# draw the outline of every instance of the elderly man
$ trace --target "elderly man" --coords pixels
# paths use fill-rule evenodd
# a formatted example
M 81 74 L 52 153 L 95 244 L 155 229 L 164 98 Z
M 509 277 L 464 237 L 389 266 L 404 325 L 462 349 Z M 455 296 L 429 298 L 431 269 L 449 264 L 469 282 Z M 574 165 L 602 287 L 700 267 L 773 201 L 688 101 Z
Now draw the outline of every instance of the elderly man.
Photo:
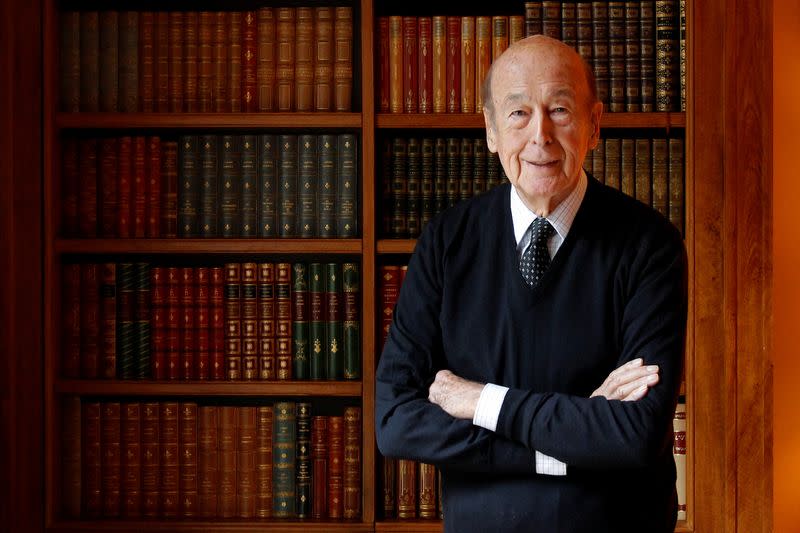
M 426 226 L 412 257 L 377 373 L 376 394 L 376 429 L 379 448 L 386 456 L 405 457 L 437 465 L 442 470 L 445 531 L 455 533 L 495 531 L 655 533 L 673 531 L 676 519 L 675 468 L 671 451 L 671 424 L 681 377 L 687 307 L 685 252 L 679 232 L 654 210 L 597 182 L 581 169 L 587 151 L 597 145 L 602 105 L 596 98 L 592 73 L 570 47 L 540 35 L 514 43 L 493 65 L 484 87 L 487 146 L 497 152 L 510 182 L 443 213 Z

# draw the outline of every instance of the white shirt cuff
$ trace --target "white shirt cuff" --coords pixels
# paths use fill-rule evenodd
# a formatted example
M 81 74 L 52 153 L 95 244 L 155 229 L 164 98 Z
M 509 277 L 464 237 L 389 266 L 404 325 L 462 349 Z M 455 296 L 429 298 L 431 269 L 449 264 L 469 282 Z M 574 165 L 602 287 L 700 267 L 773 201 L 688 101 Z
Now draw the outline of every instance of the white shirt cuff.
M 501 408 L 506 394 L 510 388 L 488 383 L 484 387 L 480 395 L 475 411 L 473 419 L 473 424 L 495 432 Z
M 551 475 L 556 476 L 566 476 L 566 464 L 554 458 L 535 450 L 535 469 L 537 474 Z

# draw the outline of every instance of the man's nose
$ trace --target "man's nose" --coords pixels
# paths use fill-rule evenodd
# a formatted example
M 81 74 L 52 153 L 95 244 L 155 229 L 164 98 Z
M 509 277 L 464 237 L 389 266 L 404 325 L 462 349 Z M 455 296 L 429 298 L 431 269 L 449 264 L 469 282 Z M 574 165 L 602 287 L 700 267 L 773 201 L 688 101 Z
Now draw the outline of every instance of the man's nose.
M 548 113 L 544 111 L 538 111 L 533 113 L 533 115 L 528 125 L 529 133 L 529 143 L 540 145 L 545 145 L 552 142 L 552 130 L 553 126 L 552 121 Z

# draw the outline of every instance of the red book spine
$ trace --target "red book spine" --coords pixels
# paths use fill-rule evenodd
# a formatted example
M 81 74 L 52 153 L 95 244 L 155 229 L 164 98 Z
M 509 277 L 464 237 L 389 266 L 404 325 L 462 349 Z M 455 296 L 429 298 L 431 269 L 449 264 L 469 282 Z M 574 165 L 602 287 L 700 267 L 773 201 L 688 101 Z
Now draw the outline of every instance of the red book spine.
M 292 339 L 291 282 L 291 263 L 277 263 L 276 268 L 276 293 L 277 319 L 276 342 L 277 348 L 276 361 L 277 365 L 275 377 L 279 380 L 292 380 Z
M 254 11 L 245 11 L 243 17 L 242 40 L 243 44 L 242 49 L 242 112 L 253 112 L 258 109 L 257 94 L 257 59 L 256 55 L 257 47 L 256 33 L 257 25 L 256 19 Z
M 147 196 L 146 163 L 146 139 L 142 136 L 136 136 L 133 140 L 133 175 L 132 186 L 133 206 L 132 210 L 133 214 L 133 223 L 132 232 L 134 238 L 145 238 L 145 228 Z
M 64 517 L 72 519 L 79 519 L 81 511 L 81 498 L 82 494 L 81 483 L 81 399 L 76 396 L 66 396 L 60 400 L 61 420 L 61 446 L 60 450 L 62 470 L 61 487 L 61 509 Z
M 418 38 L 417 18 L 409 16 L 403 18 L 403 91 L 404 113 L 417 113 L 418 109 L 418 96 L 417 94 L 419 81 Z
M 180 377 L 185 380 L 189 380 L 194 379 L 195 365 L 196 336 L 195 319 L 195 292 L 194 269 L 191 267 L 182 267 L 180 270 L 180 302 L 181 306 L 180 325 Z
M 312 448 L 312 518 L 317 519 L 322 519 L 327 517 L 327 485 L 328 475 L 327 471 L 328 457 L 328 446 L 327 425 L 328 417 L 324 416 L 314 416 L 312 419 L 312 434 L 311 438 Z
M 98 362 L 99 356 L 99 348 L 98 343 L 100 327 L 99 308 L 99 290 L 100 286 L 98 272 L 98 265 L 94 263 L 83 263 L 81 269 L 81 378 L 97 378 L 99 374 Z
M 236 458 L 237 440 L 236 436 L 237 430 L 237 407 L 229 406 L 221 406 L 219 410 L 218 449 L 218 518 L 232 518 L 236 516 Z
M 237 408 L 238 416 L 236 463 L 236 477 L 237 481 L 236 492 L 237 517 L 242 518 L 251 518 L 255 516 L 256 503 L 255 498 L 256 476 L 256 447 L 257 415 L 256 406 L 241 406 Z
M 82 516 L 88 518 L 96 518 L 102 515 L 101 468 L 101 408 L 99 402 L 83 402 L 82 407 L 82 424 L 81 441 L 82 445 L 81 472 L 81 486 L 83 494 L 82 503 Z
M 117 189 L 117 228 L 118 236 L 122 238 L 127 238 L 131 237 L 132 224 L 131 219 L 132 177 L 132 170 L 133 166 L 132 159 L 133 143 L 131 137 L 126 136 L 119 139 L 118 148 L 118 170 L 117 174 L 118 178 Z
M 224 112 L 229 111 L 227 92 L 227 76 L 228 56 L 227 52 L 228 45 L 227 36 L 229 28 L 228 19 L 228 12 L 220 11 L 213 14 L 212 35 L 212 103 L 214 112 Z
M 155 14 L 151 11 L 140 12 L 139 21 L 139 86 L 140 106 L 141 112 L 154 112 L 155 60 Z
M 141 474 L 142 465 L 141 460 L 142 456 L 141 443 L 141 403 L 123 403 L 121 408 L 122 416 L 121 426 L 122 494 L 122 504 L 121 515 L 125 518 L 137 518 L 141 516 L 142 509 Z
M 339 416 L 330 416 L 328 422 L 328 517 L 332 519 L 341 519 L 343 516 L 343 499 L 344 497 L 343 488 L 344 451 L 343 442 L 344 434 L 343 417 Z
M 160 465 L 159 480 L 159 506 L 160 516 L 164 518 L 174 518 L 178 516 L 179 463 L 179 437 L 178 402 L 162 402 L 159 406 L 160 433 L 159 438 Z
M 116 263 L 104 263 L 101 267 L 101 284 L 100 288 L 101 310 L 101 330 L 100 335 L 101 347 L 101 368 L 100 377 L 113 380 L 116 376 L 117 312 L 116 277 Z
M 213 14 L 208 11 L 201 11 L 199 16 L 198 37 L 198 60 L 199 64 L 198 75 L 198 108 L 199 112 L 204 113 L 211 112 L 213 108 L 212 88 L 213 84 L 212 50 L 213 30 Z
M 198 408 L 198 451 L 197 461 L 198 491 L 198 510 L 197 515 L 202 518 L 212 518 L 217 516 L 218 457 L 217 449 L 218 433 L 218 408 L 214 406 L 204 406 Z
M 400 279 L 400 267 L 395 265 L 385 265 L 381 267 L 381 347 L 384 345 L 387 339 L 392 320 L 393 312 L 399 293 Z
M 230 380 L 241 380 L 241 300 L 240 296 L 241 286 L 241 263 L 226 263 L 225 268 L 224 315 L 225 327 L 225 357 L 226 377 Z
M 156 12 L 155 29 L 155 84 L 154 88 L 155 106 L 155 111 L 160 112 L 169 112 L 169 13 L 165 11 Z
M 344 407 L 344 465 L 343 482 L 344 494 L 343 503 L 345 519 L 355 519 L 361 516 L 361 430 L 362 416 L 360 407 Z
M 169 13 L 169 60 L 169 108 L 170 112 L 177 113 L 183 111 L 183 79 L 184 57 L 183 45 L 184 35 L 184 16 L 183 12 L 175 11 Z
M 419 58 L 419 86 L 418 90 L 419 104 L 419 113 L 431 113 L 433 110 L 433 66 L 432 19 L 429 17 L 421 17 L 419 20 L 419 48 L 418 52 Z
M 168 294 L 167 269 L 163 267 L 153 267 L 150 272 L 151 278 L 150 288 L 151 293 L 151 377 L 155 380 L 165 380 L 167 376 L 167 315 L 168 311 L 167 300 Z
M 184 36 L 183 87 L 184 105 L 183 110 L 192 113 L 198 112 L 199 108 L 198 103 L 198 67 L 199 63 L 198 52 L 198 37 L 199 13 L 196 11 L 189 11 L 184 14 Z
M 273 452 L 272 436 L 273 428 L 273 411 L 271 406 L 259 406 L 257 410 L 256 433 L 256 479 L 255 508 L 256 518 L 270 518 L 272 514 L 272 501 L 273 495 L 272 480 Z
M 97 237 L 97 139 L 86 139 L 79 142 L 80 156 L 79 162 L 78 223 L 79 237 Z
M 191 518 L 197 515 L 198 503 L 198 464 L 197 460 L 198 446 L 198 409 L 196 403 L 184 402 L 179 405 L 180 412 L 179 417 L 179 497 L 180 501 L 179 510 L 180 517 Z
M 404 60 L 404 50 L 403 17 L 399 16 L 389 16 L 389 108 L 391 113 L 402 113 L 404 108 L 403 82 L 404 78 L 404 72 L 403 68 Z
M 160 237 L 162 187 L 161 164 L 162 151 L 160 138 L 156 136 L 152 136 L 147 139 L 146 170 L 146 207 L 145 216 L 146 220 L 145 235 L 149 238 L 156 238 Z
M 258 268 L 258 324 L 259 346 L 259 379 L 266 380 L 275 380 L 275 339 L 276 325 L 275 302 L 275 276 L 274 263 L 259 263 Z
M 258 378 L 258 310 L 257 285 L 257 263 L 242 263 L 242 281 L 240 293 L 241 324 L 242 378 L 246 380 L 253 380 Z
M 103 515 L 110 518 L 118 517 L 120 512 L 121 447 L 120 440 L 120 429 L 121 415 L 119 402 L 107 402 L 100 405 L 102 409 L 101 418 L 101 481 L 103 501 Z
M 101 142 L 100 155 L 101 158 L 100 171 L 101 207 L 100 228 L 100 235 L 107 238 L 112 237 L 117 237 L 117 173 L 118 169 L 117 156 L 117 138 L 104 138 Z
M 161 192 L 160 209 L 160 236 L 166 238 L 173 238 L 177 237 L 177 205 L 178 197 L 177 142 L 173 141 L 161 143 L 161 184 L 160 188 Z
M 167 270 L 167 312 L 166 335 L 166 378 L 170 380 L 178 379 L 180 372 L 180 354 L 181 322 L 182 316 L 180 292 L 180 273 L 178 267 L 169 267 Z
M 205 267 L 199 267 L 195 269 L 195 283 L 196 287 L 195 304 L 196 311 L 195 315 L 196 319 L 195 324 L 196 328 L 195 333 L 196 347 L 195 370 L 195 379 L 208 380 L 210 376 L 210 296 L 211 298 L 210 273 L 209 268 Z
M 461 78 L 461 17 L 447 17 L 447 24 L 446 37 L 447 41 L 446 60 L 446 89 L 447 113 L 459 113 L 461 109 L 460 100 L 461 88 L 460 84 Z
M 66 378 L 79 378 L 81 363 L 81 264 L 62 264 L 62 277 L 61 281 L 62 287 L 62 354 L 61 375 Z
M 389 52 L 389 18 L 385 16 L 378 17 L 379 63 L 379 94 L 378 98 L 379 104 L 379 113 L 390 113 L 389 89 L 390 85 Z
M 142 514 L 146 517 L 157 517 L 159 512 L 159 488 L 160 454 L 159 445 L 160 437 L 159 404 L 155 402 L 147 402 L 142 404 L 141 441 L 142 466 L 141 473 L 142 499 Z
M 220 267 L 214 267 L 210 269 L 211 283 L 210 314 L 210 371 L 211 379 L 218 380 L 225 378 L 224 344 L 225 336 L 224 309 L 224 270 Z
M 61 236 L 66 237 L 73 237 L 78 235 L 78 204 L 79 172 L 79 141 L 73 138 L 63 139 L 62 151 L 61 202 Z
M 228 86 L 227 90 L 228 106 L 224 111 L 237 112 L 241 112 L 242 94 L 242 62 L 243 58 L 242 54 L 243 44 L 242 29 L 243 31 L 242 12 L 238 11 L 233 11 L 228 14 L 228 28 L 226 32 L 227 71 L 226 80 Z

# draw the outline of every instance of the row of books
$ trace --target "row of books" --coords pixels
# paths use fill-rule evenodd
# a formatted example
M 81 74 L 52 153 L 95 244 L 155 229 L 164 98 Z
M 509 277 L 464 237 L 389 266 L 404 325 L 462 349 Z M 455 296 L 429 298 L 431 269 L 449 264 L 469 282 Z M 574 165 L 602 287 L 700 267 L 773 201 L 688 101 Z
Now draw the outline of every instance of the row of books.
M 162 139 L 157 136 L 132 136 L 93 138 L 66 138 L 62 140 L 62 235 L 66 237 L 145 238 L 173 237 L 274 238 L 352 238 L 358 234 L 358 201 L 357 140 L 354 134 L 319 134 L 205 135 L 183 135 L 177 140 Z
M 339 416 L 312 416 L 313 405 L 306 402 L 276 402 L 272 405 L 199 405 L 194 402 L 146 401 L 137 402 L 99 401 L 68 397 L 62 405 L 62 512 L 68 518 L 240 518 L 244 519 L 275 518 L 355 519 L 361 515 L 361 407 L 345 407 Z
M 664 112 L 685 110 L 685 0 L 620 0 L 604 1 L 538 0 L 525 3 L 525 36 L 542 34 L 558 39 L 575 48 L 594 71 L 598 96 L 609 112 Z
M 353 79 L 353 12 L 350 6 L 327 7 L 263 7 L 249 11 L 137 11 L 91 10 L 62 12 L 60 24 L 60 86 L 61 110 L 69 112 L 188 112 L 351 111 Z
M 359 265 L 355 263 L 227 263 L 223 266 L 201 267 L 154 266 L 140 261 L 136 263 L 65 263 L 62 267 L 62 354 L 61 375 L 67 378 L 101 379 L 206 380 L 358 380 L 361 374 Z

